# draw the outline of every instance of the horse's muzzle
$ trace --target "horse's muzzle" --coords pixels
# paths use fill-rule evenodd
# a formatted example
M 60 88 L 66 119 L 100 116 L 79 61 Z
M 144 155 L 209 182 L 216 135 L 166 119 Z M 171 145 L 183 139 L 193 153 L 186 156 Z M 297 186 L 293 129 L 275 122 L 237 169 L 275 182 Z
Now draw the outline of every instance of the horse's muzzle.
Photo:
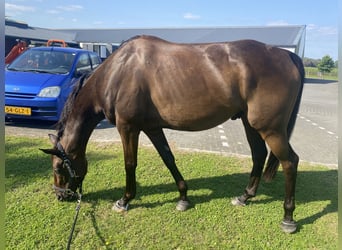
M 56 196 L 58 201 L 76 201 L 78 198 L 78 194 L 75 192 L 71 194 L 62 193 L 56 192 Z
M 66 189 L 54 186 L 53 187 L 55 191 L 56 197 L 58 201 L 73 201 L 77 200 L 79 196 L 77 192 L 70 189 Z

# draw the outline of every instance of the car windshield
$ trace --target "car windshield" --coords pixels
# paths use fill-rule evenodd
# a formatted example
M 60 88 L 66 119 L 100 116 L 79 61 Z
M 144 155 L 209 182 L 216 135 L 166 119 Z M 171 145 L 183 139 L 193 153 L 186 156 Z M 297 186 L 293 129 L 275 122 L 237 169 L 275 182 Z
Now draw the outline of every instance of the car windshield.
M 48 50 L 50 51 L 42 50 L 28 50 L 16 59 L 13 63 L 8 66 L 8 70 L 30 72 L 44 73 L 57 74 L 66 74 L 70 72 L 76 53 L 70 53 L 58 51 Z

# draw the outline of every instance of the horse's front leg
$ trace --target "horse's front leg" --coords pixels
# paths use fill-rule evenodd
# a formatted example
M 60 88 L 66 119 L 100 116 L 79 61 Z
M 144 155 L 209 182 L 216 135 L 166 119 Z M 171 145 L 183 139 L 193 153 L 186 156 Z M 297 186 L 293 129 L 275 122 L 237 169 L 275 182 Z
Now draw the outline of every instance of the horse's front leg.
M 125 167 L 126 175 L 126 188 L 123 197 L 114 204 L 113 209 L 118 212 L 122 212 L 128 210 L 129 201 L 135 197 L 136 193 L 136 176 L 137 158 L 138 140 L 140 131 L 132 128 L 126 125 L 127 126 L 118 126 L 118 130 L 120 134 L 123 146 Z

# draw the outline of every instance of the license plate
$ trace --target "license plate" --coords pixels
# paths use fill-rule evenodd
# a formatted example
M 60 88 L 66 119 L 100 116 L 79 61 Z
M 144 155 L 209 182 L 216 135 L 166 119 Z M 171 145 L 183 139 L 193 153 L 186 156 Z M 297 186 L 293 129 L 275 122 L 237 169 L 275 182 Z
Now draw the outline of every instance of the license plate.
M 10 106 L 5 106 L 5 113 L 10 114 L 23 115 L 30 116 L 31 114 L 31 108 L 24 107 Z

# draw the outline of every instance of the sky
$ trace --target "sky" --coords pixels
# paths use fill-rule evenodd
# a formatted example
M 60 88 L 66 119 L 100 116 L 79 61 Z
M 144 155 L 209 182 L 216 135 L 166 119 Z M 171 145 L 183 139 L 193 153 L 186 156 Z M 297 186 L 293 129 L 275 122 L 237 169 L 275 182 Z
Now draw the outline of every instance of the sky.
M 11 19 L 24 22 L 33 27 L 56 29 L 79 28 L 155 28 L 210 27 L 253 26 L 294 25 L 306 25 L 306 38 L 305 57 L 319 59 L 326 55 L 331 56 L 334 60 L 338 60 L 338 0 L 317 1 L 313 0 L 288 0 L 284 1 L 264 0 L 174 0 L 170 1 L 158 0 L 132 0 L 126 1 L 118 0 L 60 0 L 56 1 L 46 0 L 5 0 L 5 16 Z

